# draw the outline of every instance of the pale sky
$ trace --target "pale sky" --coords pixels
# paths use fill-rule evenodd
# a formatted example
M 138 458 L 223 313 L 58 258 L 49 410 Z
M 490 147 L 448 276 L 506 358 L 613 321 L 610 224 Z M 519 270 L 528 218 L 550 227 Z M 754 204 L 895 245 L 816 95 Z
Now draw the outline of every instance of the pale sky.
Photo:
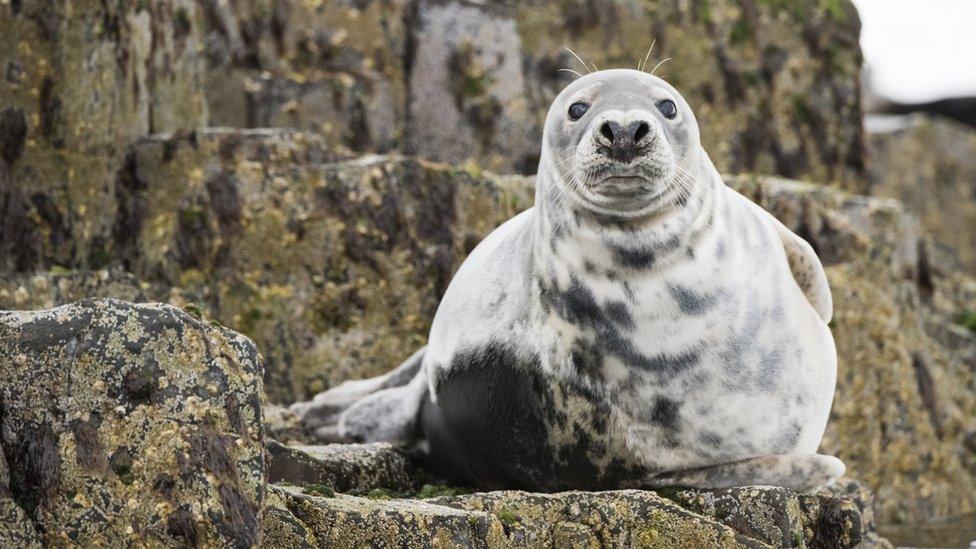
M 861 44 L 874 88 L 879 94 L 904 102 L 916 102 L 952 96 L 976 95 L 976 0 L 853 0 L 859 11 L 862 24 Z

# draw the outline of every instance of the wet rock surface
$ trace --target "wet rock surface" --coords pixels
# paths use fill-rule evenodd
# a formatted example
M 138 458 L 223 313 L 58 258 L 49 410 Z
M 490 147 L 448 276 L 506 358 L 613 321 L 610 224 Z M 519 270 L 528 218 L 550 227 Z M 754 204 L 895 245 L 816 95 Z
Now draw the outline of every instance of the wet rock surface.
M 261 376 L 258 352 L 251 341 L 229 330 L 213 326 L 181 310 L 165 305 L 136 305 L 116 300 L 88 300 L 40 312 L 0 312 L 0 402 L 3 408 L 1 444 L 8 468 L 3 471 L 5 490 L 0 490 L 5 516 L 30 519 L 2 523 L 5 539 L 42 540 L 45 545 L 116 545 L 137 544 L 246 546 L 258 543 L 265 496 L 262 428 L 260 406 Z

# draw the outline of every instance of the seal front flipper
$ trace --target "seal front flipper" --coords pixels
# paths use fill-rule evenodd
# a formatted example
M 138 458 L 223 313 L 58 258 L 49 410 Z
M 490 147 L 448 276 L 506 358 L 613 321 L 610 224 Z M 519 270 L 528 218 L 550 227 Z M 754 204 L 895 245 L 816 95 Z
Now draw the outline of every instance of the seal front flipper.
M 422 366 L 426 347 L 417 351 L 395 369 L 383 375 L 363 380 L 350 380 L 314 396 L 312 400 L 293 404 L 290 409 L 299 417 L 303 425 L 319 439 L 328 442 L 384 441 L 400 442 L 399 438 L 409 436 L 419 410 L 421 400 L 426 394 L 426 374 Z
M 832 317 L 832 298 L 824 269 L 812 246 L 805 240 L 794 233 L 777 219 L 766 211 L 761 210 L 768 216 L 783 244 L 791 271 L 795 280 L 811 305 L 825 322 L 829 322 Z
M 730 463 L 671 472 L 656 475 L 647 480 L 649 485 L 655 487 L 676 486 L 705 489 L 719 489 L 755 485 L 775 486 L 800 491 L 811 491 L 833 484 L 845 471 L 845 465 L 836 457 L 816 454 L 808 455 L 778 455 L 764 456 Z

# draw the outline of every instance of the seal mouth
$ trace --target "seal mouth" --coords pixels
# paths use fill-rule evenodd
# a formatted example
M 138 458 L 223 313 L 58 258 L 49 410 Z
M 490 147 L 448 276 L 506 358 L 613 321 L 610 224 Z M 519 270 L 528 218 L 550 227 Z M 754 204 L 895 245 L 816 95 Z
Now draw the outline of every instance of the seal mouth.
M 635 175 L 612 175 L 589 185 L 591 191 L 599 195 L 615 198 L 632 198 L 642 196 L 652 191 L 653 183 L 644 177 Z
M 604 215 L 621 215 L 627 217 L 642 216 L 662 208 L 672 187 L 668 181 L 674 169 L 669 170 L 668 166 L 652 165 L 648 162 L 642 162 L 629 167 L 613 166 L 595 170 L 582 178 L 573 193 L 589 208 Z

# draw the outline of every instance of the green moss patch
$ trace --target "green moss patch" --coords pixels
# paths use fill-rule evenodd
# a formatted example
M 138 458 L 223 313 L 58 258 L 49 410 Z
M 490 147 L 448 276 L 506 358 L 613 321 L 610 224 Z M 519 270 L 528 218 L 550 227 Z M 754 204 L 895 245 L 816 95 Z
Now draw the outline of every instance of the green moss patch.
M 324 484 L 309 484 L 302 487 L 304 493 L 324 497 L 328 497 L 330 498 L 335 497 L 335 491 L 331 486 Z
M 954 320 L 956 324 L 968 329 L 972 332 L 976 334 L 976 311 L 967 310 L 957 314 Z

